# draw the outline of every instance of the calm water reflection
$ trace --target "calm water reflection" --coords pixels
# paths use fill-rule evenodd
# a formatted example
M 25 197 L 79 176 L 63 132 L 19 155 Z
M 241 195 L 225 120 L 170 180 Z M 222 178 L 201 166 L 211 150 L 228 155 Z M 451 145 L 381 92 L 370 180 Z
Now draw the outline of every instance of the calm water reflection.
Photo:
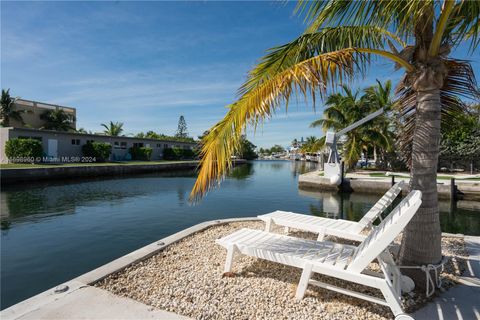
M 375 195 L 300 192 L 297 187 L 297 175 L 315 169 L 315 164 L 300 162 L 274 161 L 257 161 L 237 168 L 222 184 L 221 188 L 210 192 L 207 197 L 196 206 L 188 204 L 188 196 L 195 179 L 194 172 L 181 172 L 122 177 L 117 179 L 101 179 L 44 183 L 3 188 L 1 192 L 1 308 L 4 308 L 101 265 L 156 240 L 202 221 L 223 218 L 253 216 L 279 209 L 321 216 L 358 220 L 379 198 Z M 460 233 L 480 235 L 480 204 L 473 202 L 458 202 L 456 208 L 451 209 L 448 203 L 441 203 L 443 231 Z

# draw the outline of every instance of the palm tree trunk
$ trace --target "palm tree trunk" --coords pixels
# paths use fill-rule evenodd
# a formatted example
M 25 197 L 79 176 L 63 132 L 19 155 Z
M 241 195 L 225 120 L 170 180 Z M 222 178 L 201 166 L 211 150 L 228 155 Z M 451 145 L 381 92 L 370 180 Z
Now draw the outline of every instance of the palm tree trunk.
M 405 265 L 412 265 L 435 264 L 441 261 L 441 235 L 437 188 L 437 168 L 439 151 L 441 110 L 439 89 L 424 91 L 417 91 L 417 98 L 416 121 L 413 141 L 411 175 L 410 188 L 422 191 L 422 205 L 407 227 L 403 235 L 400 253 L 400 264 Z M 423 285 L 420 279 L 424 279 L 420 272 L 408 273 L 419 285 Z

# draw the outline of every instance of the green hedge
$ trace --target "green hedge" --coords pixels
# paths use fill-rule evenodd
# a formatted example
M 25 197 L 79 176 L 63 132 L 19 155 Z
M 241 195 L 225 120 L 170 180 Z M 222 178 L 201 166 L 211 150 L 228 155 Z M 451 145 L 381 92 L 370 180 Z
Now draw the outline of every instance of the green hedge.
M 191 149 L 175 148 L 165 148 L 163 151 L 163 159 L 168 160 L 175 160 L 190 159 L 194 159 L 196 155 L 195 154 Z
M 27 138 L 17 138 L 6 141 L 5 149 L 5 153 L 8 158 L 10 162 L 20 163 L 23 162 L 31 163 L 36 162 L 40 162 L 43 152 L 42 144 L 39 140 Z
M 93 158 L 92 160 L 96 162 L 105 162 L 109 157 L 111 153 L 112 148 L 110 144 L 106 143 L 98 142 L 88 142 L 82 146 L 82 152 L 84 157 L 89 157 Z
M 129 149 L 129 150 L 132 157 L 132 160 L 137 160 L 150 161 L 153 150 L 152 148 L 148 147 L 133 147 Z

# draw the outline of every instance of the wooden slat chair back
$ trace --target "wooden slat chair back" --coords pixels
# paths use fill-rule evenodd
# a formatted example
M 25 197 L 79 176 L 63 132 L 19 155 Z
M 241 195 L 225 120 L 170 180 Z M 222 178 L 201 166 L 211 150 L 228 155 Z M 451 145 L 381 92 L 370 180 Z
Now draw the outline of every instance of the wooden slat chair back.
M 369 235 L 359 246 L 353 256 L 352 260 L 347 269 L 356 272 L 361 272 L 376 258 L 382 254 L 406 226 L 421 205 L 421 191 L 415 190 L 408 194 L 382 222 L 376 227 L 372 231 Z
M 365 228 L 371 228 L 376 219 L 379 218 L 382 220 L 381 214 L 385 211 L 387 207 L 391 205 L 396 198 L 401 192 L 404 185 L 404 181 L 400 181 L 392 186 L 382 197 L 379 201 L 377 201 L 373 207 L 366 213 L 358 223 L 358 227 L 356 231 L 360 232 Z

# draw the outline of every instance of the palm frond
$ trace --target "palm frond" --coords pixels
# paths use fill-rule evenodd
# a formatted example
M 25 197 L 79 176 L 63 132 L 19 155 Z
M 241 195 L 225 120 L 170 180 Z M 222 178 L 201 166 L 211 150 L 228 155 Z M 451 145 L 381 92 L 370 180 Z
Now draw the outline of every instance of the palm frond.
M 455 47 L 466 40 L 469 42 L 469 49 L 471 53 L 477 49 L 480 42 L 480 1 L 463 0 L 456 3 L 446 27 L 442 41 L 444 44 L 448 43 Z
M 271 116 L 273 112 L 293 95 L 303 96 L 306 101 L 308 97 L 323 96 L 328 85 L 344 78 L 351 78 L 355 72 L 363 72 L 356 62 L 366 57 L 354 49 L 350 48 L 329 53 L 319 55 L 292 66 L 244 93 L 237 102 L 229 106 L 229 110 L 224 118 L 211 129 L 209 134 L 202 139 L 201 157 L 199 174 L 190 196 L 190 200 L 197 200 L 208 192 L 215 182 L 220 182 L 223 178 L 232 164 L 231 157 L 239 149 L 239 141 L 247 123 L 255 125 L 260 121 Z
M 419 18 L 428 15 L 433 15 L 435 11 L 439 7 L 440 2 L 431 0 L 427 1 L 409 0 L 385 1 L 355 0 L 344 0 L 314 1 L 300 0 L 297 6 L 296 12 L 301 15 L 305 15 L 305 20 L 309 25 L 305 33 L 313 32 L 322 28 L 343 25 L 355 25 L 362 26 L 369 25 L 391 30 L 397 30 L 397 35 L 404 38 L 413 33 L 415 25 Z
M 326 122 L 326 120 L 328 121 L 328 119 L 318 119 L 318 120 L 313 121 L 310 125 L 311 128 L 319 127 L 323 127 Z
M 388 40 L 392 39 L 399 42 L 403 48 L 404 45 L 400 38 L 388 31 L 375 26 L 339 26 L 335 27 L 328 27 L 312 33 L 304 34 L 287 44 L 270 49 L 255 68 L 252 69 L 247 80 L 239 89 L 238 94 L 242 95 L 251 90 L 264 81 L 268 80 L 276 74 L 296 64 L 311 58 L 319 54 L 336 51 L 348 48 L 369 48 L 382 49 L 386 47 Z M 358 62 L 358 63 L 367 62 L 367 60 Z

